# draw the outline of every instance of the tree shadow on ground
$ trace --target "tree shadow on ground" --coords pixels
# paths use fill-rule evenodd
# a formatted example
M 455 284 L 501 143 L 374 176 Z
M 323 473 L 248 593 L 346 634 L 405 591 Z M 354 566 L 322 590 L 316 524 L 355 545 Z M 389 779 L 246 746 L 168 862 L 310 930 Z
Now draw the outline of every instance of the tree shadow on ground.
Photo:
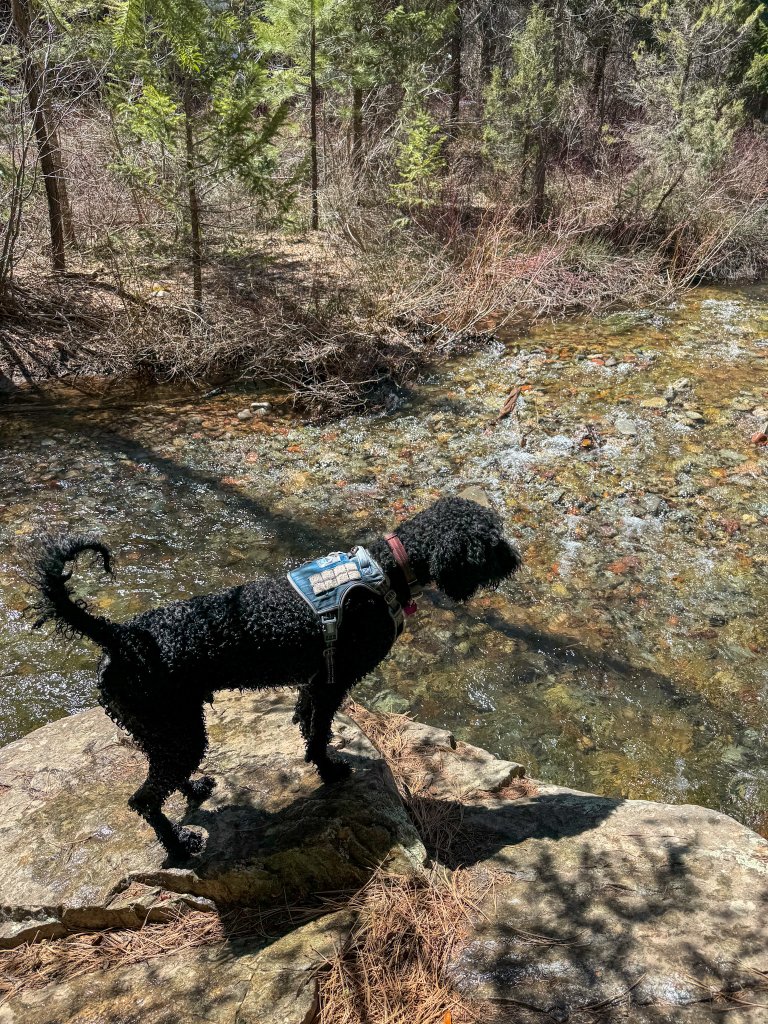
M 339 536 L 334 530 L 326 530 L 314 523 L 273 511 L 267 504 L 245 493 L 237 485 L 226 482 L 214 472 L 190 466 L 168 455 L 160 454 L 151 447 L 122 432 L 97 426 L 88 421 L 87 414 L 78 414 L 75 409 L 49 414 L 49 419 L 57 428 L 84 437 L 89 445 L 112 457 L 122 455 L 151 467 L 170 481 L 188 488 L 193 496 L 200 489 L 222 496 L 226 501 L 226 510 L 252 516 L 275 535 L 281 544 L 297 557 L 338 546 Z
M 452 977 L 461 992 L 488 1002 L 490 1022 L 544 1021 L 592 1024 L 599 1021 L 682 1022 L 689 1024 L 722 1019 L 723 1011 L 759 1009 L 768 990 L 768 946 L 764 922 L 768 893 L 764 880 L 753 889 L 743 873 L 732 893 L 723 877 L 729 857 L 722 862 L 702 832 L 673 823 L 647 815 L 643 832 L 622 832 L 622 802 L 573 794 L 543 795 L 499 808 L 465 807 L 456 860 L 483 865 L 480 877 L 491 886 L 491 894 L 481 901 L 471 940 L 452 965 Z M 740 875 L 741 867 L 733 857 L 730 871 Z M 497 831 L 492 843 L 482 831 Z M 475 845 L 472 858 L 465 855 Z

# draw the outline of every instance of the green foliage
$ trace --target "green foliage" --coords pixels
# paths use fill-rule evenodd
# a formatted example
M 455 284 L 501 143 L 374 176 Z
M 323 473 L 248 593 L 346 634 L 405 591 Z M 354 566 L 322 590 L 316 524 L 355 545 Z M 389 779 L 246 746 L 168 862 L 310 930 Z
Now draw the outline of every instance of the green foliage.
M 289 107 L 282 100 L 278 74 L 266 67 L 264 38 L 259 34 L 262 22 L 248 17 L 241 0 L 231 0 L 215 9 L 195 0 L 125 0 L 114 12 L 113 33 L 120 46 L 114 65 L 111 95 L 119 129 L 137 141 L 160 144 L 162 154 L 180 155 L 185 142 L 182 95 L 186 89 L 193 96 L 192 111 L 198 171 L 202 176 L 224 172 L 236 175 L 255 192 L 273 193 L 274 142 L 287 117 Z M 130 165 L 124 160 L 122 164 L 127 172 Z
M 120 124 L 133 136 L 138 140 L 163 143 L 170 147 L 178 137 L 181 128 L 182 114 L 176 99 L 162 90 L 150 80 L 144 82 L 134 97 L 117 103 L 116 109 Z
M 768 116 L 768 17 L 765 0 L 585 0 L 479 3 L 438 0 L 246 0 L 112 0 L 107 9 L 97 0 L 29 0 L 32 22 L 30 51 L 52 111 L 62 116 L 65 162 L 76 169 L 65 121 L 100 125 L 106 136 L 102 165 L 120 184 L 115 191 L 134 205 L 141 230 L 159 221 L 172 225 L 175 246 L 183 228 L 191 231 L 192 207 L 199 207 L 199 233 L 203 238 L 220 200 L 247 192 L 261 201 L 250 205 L 290 227 L 292 195 L 324 207 L 325 224 L 336 224 L 362 248 L 369 226 L 433 207 L 445 186 L 474 212 L 493 204 L 501 193 L 542 227 L 568 209 L 587 231 L 590 217 L 624 239 L 654 223 L 664 238 L 708 190 L 735 189 L 734 161 L 760 146 L 755 121 Z M 37 147 L 25 98 L 22 48 L 10 32 L 0 38 L 0 61 L 7 72 L 0 82 L 0 183 L 11 181 L 7 150 L 26 138 L 33 158 Z M 458 127 L 450 118 L 458 14 L 464 30 L 461 66 L 463 114 Z M 39 175 L 28 175 L 27 205 L 42 200 Z M 311 34 L 315 34 L 315 94 L 309 103 Z M 757 159 L 749 169 L 756 196 L 763 181 Z M 152 204 L 171 216 L 152 219 Z M 309 108 L 314 111 L 315 139 L 311 141 Z
M 160 38 L 170 50 L 180 68 L 188 72 L 198 71 L 203 61 L 203 51 L 208 44 L 212 27 L 212 9 L 202 0 L 118 0 L 112 10 L 111 25 L 116 48 L 133 50 L 145 48 L 149 51 Z
M 441 176 L 445 166 L 443 156 L 444 138 L 439 127 L 424 107 L 414 102 L 408 104 L 399 136 L 396 157 L 397 180 L 392 184 L 392 194 L 398 203 L 411 209 L 428 207 L 434 204 L 440 185 Z
M 483 129 L 484 152 L 492 165 L 498 168 L 517 158 L 532 145 L 540 145 L 560 123 L 565 89 L 557 82 L 554 20 L 544 9 L 534 4 L 521 32 L 510 39 L 509 58 L 512 73 L 505 74 L 501 67 L 495 67 L 484 95 L 485 105 Z
M 652 0 L 641 11 L 650 24 L 652 39 L 638 48 L 633 55 L 636 74 L 633 90 L 636 101 L 647 113 L 633 136 L 633 146 L 643 160 L 629 184 L 629 192 L 645 193 L 647 204 L 667 203 L 670 195 L 672 208 L 686 202 L 713 177 L 721 171 L 732 150 L 736 133 L 745 123 L 744 99 L 728 85 L 731 74 L 729 63 L 755 22 L 755 11 L 745 15 L 729 2 L 702 3 L 697 0 Z

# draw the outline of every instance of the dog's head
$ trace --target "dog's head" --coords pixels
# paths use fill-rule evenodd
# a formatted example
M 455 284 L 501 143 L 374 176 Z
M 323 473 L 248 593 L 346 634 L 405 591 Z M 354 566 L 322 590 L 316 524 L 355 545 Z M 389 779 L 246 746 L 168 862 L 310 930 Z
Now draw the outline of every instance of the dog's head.
M 501 519 L 494 511 L 473 501 L 456 497 L 440 499 L 432 506 L 409 522 L 409 527 L 414 527 L 426 579 L 421 582 L 431 581 L 450 598 L 456 601 L 466 601 L 482 588 L 493 588 L 519 568 L 521 561 L 520 553 L 504 538 Z

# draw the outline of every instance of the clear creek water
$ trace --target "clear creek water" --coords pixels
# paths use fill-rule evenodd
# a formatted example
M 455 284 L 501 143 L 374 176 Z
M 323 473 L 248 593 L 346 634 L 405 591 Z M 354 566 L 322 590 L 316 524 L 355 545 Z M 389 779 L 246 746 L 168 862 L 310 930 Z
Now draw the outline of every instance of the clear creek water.
M 242 422 L 236 415 L 259 395 L 229 392 L 209 399 L 152 393 L 149 405 L 91 411 L 70 397 L 58 411 L 7 405 L 0 421 L 0 743 L 95 702 L 93 647 L 29 629 L 22 563 L 24 549 L 43 530 L 97 531 L 114 547 L 120 572 L 112 582 L 83 565 L 77 575 L 78 589 L 109 617 L 124 617 L 157 604 L 237 583 L 364 538 L 444 495 L 480 486 L 497 506 L 525 556 L 525 570 L 501 589 L 459 608 L 431 591 L 390 658 L 355 694 L 370 705 L 405 711 L 527 766 L 531 775 L 595 792 L 712 805 L 768 835 L 768 450 L 749 441 L 768 419 L 768 287 L 699 291 L 675 306 L 539 326 L 432 370 L 394 413 L 311 426 L 300 423 L 278 396 L 267 413 Z M 515 386 L 523 386 L 514 414 L 498 422 L 497 413 Z

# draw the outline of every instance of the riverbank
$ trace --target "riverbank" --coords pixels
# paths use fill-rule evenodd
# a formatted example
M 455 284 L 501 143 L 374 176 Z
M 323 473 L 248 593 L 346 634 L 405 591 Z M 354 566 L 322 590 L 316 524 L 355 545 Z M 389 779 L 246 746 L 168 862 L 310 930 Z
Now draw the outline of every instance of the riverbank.
M 17 385 L 46 386 L 57 381 L 94 394 L 130 389 L 143 394 L 148 385 L 167 384 L 204 391 L 233 383 L 280 389 L 303 415 L 325 416 L 388 407 L 393 390 L 409 385 L 424 368 L 487 343 L 490 331 L 523 332 L 535 324 L 570 316 L 664 306 L 680 298 L 694 282 L 743 274 L 758 276 L 768 268 L 768 256 L 757 243 L 742 253 L 737 243 L 729 259 L 717 245 L 711 259 L 677 266 L 660 241 L 627 247 L 593 232 L 563 233 L 562 228 L 532 228 L 496 211 L 481 215 L 446 241 L 439 232 L 414 225 L 360 244 L 330 232 L 259 234 L 227 239 L 209 254 L 203 278 L 205 299 L 202 307 L 192 304 L 188 267 L 172 257 L 161 265 L 134 240 L 124 242 L 125 269 L 86 249 L 71 253 L 67 275 L 50 275 L 39 259 L 27 258 L 0 310 L 0 389 L 11 394 Z

